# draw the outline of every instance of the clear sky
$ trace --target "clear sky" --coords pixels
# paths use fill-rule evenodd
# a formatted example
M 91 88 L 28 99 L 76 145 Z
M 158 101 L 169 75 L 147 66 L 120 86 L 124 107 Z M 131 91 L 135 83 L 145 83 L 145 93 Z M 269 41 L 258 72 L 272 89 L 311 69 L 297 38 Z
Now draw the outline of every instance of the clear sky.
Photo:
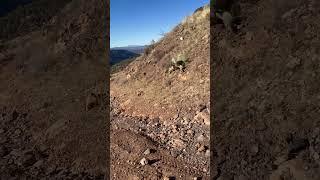
M 179 23 L 187 16 L 190 15 L 198 8 L 209 3 L 209 0 L 110 0 L 110 47 L 117 47 L 131 45 L 145 45 L 150 43 L 152 39 L 157 40 L 161 37 L 161 32 L 168 32 Z

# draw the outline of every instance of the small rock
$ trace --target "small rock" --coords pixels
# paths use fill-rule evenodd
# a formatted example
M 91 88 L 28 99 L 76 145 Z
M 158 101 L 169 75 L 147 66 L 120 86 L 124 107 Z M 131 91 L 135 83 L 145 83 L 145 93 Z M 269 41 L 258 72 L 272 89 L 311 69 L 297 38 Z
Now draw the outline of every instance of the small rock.
M 207 172 L 207 169 L 205 168 L 203 168 L 203 172 Z
M 165 136 L 166 137 L 162 132 L 159 136 L 159 137 L 161 140 L 165 140 Z
M 198 136 L 197 139 L 198 142 L 203 142 L 205 138 L 203 134 L 202 134 Z
M 175 180 L 176 178 L 172 176 L 168 177 L 166 176 L 165 175 L 164 180 Z
M 169 126 L 171 122 L 167 121 L 165 121 L 164 120 L 163 125 L 167 127 L 168 126 Z
M 129 177 L 129 180 L 140 180 L 140 178 L 134 175 L 131 177 Z
M 288 17 L 292 16 L 292 15 L 296 10 L 297 9 L 292 9 L 283 14 L 281 18 L 284 19 L 288 18 Z
M 56 121 L 45 131 L 47 132 L 44 132 L 50 136 L 48 137 L 53 137 L 58 134 L 62 131 L 63 131 L 67 122 L 67 120 L 65 119 L 60 119 Z
M 320 158 L 319 154 L 315 152 L 313 155 L 314 160 L 316 160 L 316 161 L 320 159 Z
M 97 96 L 93 93 L 91 93 L 91 94 L 87 96 L 86 101 L 86 111 L 87 111 L 91 109 L 98 105 L 98 100 Z
M 33 164 L 33 167 L 39 168 L 43 165 L 44 161 L 42 160 L 41 160 L 37 161 L 37 162 Z
M 144 155 L 148 155 L 152 152 L 151 151 L 149 148 L 144 151 Z
M 290 69 L 293 69 L 300 65 L 301 63 L 301 59 L 297 58 L 294 58 L 292 57 L 289 62 L 289 64 L 288 62 L 286 66 Z
M 201 177 L 194 177 L 193 180 L 201 180 Z
M 187 129 L 187 134 L 193 135 L 194 134 L 193 130 L 189 129 L 188 131 Z
M 253 155 L 256 155 L 259 151 L 259 146 L 257 145 L 253 145 L 251 148 L 251 153 L 252 151 Z
M 210 150 L 208 148 L 205 153 L 206 158 L 207 157 L 210 157 Z
M 199 112 L 201 112 L 207 108 L 205 104 L 200 104 L 199 107 Z
M 309 150 L 311 155 L 315 161 L 318 161 L 320 158 L 319 154 L 317 154 L 319 153 L 315 151 L 313 147 L 310 147 Z
M 35 154 L 34 156 L 33 152 L 29 151 L 30 152 L 26 152 L 22 158 L 22 165 L 26 167 L 33 165 L 36 161 Z
M 206 125 L 210 125 L 210 116 L 208 112 L 206 111 L 202 111 L 198 113 L 194 118 L 197 122 L 198 121 L 202 122 Z
M 46 145 L 42 144 L 40 146 L 39 144 L 38 150 L 42 153 L 46 152 L 48 149 L 48 147 Z
M 172 132 L 174 133 L 178 132 L 178 127 L 176 125 L 172 125 Z
M 251 32 L 247 32 L 245 36 L 245 37 L 247 41 L 251 41 L 253 38 L 253 34 Z
M 232 24 L 233 18 L 231 14 L 232 13 L 225 11 L 227 12 L 223 12 L 221 19 L 222 19 L 224 24 L 227 29 L 232 30 Z
M 281 156 L 277 158 L 276 159 L 273 163 L 274 164 L 278 166 L 284 162 L 288 160 L 287 156 L 283 155 L 285 156 Z
M 189 119 L 185 117 L 184 117 L 181 122 L 181 123 L 185 125 L 189 124 Z
M 172 141 L 172 145 L 173 147 L 181 149 L 185 147 L 185 143 L 180 139 L 173 139 Z
M 140 161 L 140 164 L 143 166 L 148 165 L 148 160 L 146 158 L 142 158 Z
M 181 137 L 185 136 L 185 131 L 181 131 L 180 133 Z
M 198 150 L 198 152 L 202 152 L 206 150 L 205 146 L 203 145 L 201 145 Z

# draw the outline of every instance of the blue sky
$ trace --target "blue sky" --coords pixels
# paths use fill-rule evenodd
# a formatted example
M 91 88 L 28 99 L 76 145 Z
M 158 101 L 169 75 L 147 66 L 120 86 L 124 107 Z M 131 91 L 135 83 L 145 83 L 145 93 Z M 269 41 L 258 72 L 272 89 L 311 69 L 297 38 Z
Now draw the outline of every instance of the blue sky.
M 145 45 L 150 43 L 152 39 L 157 40 L 161 37 L 161 32 L 168 32 L 179 23 L 182 21 L 185 16 L 190 15 L 198 8 L 209 3 L 209 0 L 110 0 L 110 46 L 115 47 L 131 45 Z

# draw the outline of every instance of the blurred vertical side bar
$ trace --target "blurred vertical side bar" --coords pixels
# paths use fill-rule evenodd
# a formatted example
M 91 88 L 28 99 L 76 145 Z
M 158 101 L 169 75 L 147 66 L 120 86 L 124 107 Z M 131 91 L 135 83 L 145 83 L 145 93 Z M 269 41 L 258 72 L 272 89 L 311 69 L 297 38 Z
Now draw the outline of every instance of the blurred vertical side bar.
M 0 17 L 0 147 L 0 179 L 103 179 L 105 175 L 109 173 L 106 159 L 109 155 L 107 122 L 109 109 L 108 99 L 109 79 L 108 69 L 109 29 L 109 3 L 105 0 L 42 0 L 40 1 L 32 1 L 16 8 Z M 1 7 L 5 6 L 1 0 Z
M 272 180 L 281 179 L 320 179 L 320 118 L 319 114 L 320 84 L 319 67 L 320 55 L 320 2 L 315 0 L 306 1 L 302 0 L 216 0 L 212 2 L 221 2 L 214 9 L 219 15 L 212 14 L 211 21 L 211 99 L 213 122 L 211 128 L 211 171 L 212 179 L 268 179 Z
M 105 22 L 106 22 L 106 26 L 105 28 L 107 32 L 105 38 L 106 36 L 106 45 L 107 53 L 106 51 L 107 63 L 107 72 L 108 72 L 106 77 L 107 85 L 106 83 L 107 94 L 106 103 L 107 107 L 106 118 L 106 169 L 105 180 L 111 179 L 110 157 L 110 152 L 111 154 L 110 147 L 110 126 L 111 128 L 110 119 L 110 70 L 111 72 L 110 63 L 110 18 L 110 0 L 104 0 L 106 3 L 107 4 L 106 9 L 106 14 L 107 14 Z

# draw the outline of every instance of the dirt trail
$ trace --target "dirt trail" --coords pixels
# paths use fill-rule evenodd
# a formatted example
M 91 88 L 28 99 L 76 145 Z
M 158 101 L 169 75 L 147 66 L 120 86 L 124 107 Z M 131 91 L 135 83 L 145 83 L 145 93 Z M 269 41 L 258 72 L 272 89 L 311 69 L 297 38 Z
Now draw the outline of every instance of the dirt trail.
M 200 165 L 196 165 L 193 163 L 188 162 L 188 160 L 173 156 L 170 152 L 170 150 L 166 149 L 155 142 L 145 135 L 141 133 L 130 130 L 123 128 L 115 130 L 111 130 L 111 150 L 112 154 L 111 159 L 112 159 L 111 164 L 112 179 L 162 179 L 166 177 L 168 178 L 183 179 L 188 179 L 192 180 L 196 177 L 202 177 L 202 179 L 209 179 L 208 174 L 203 172 Z M 148 165 L 141 165 L 140 162 L 145 157 L 148 161 Z M 144 154 L 144 152 L 150 148 L 151 154 Z
M 209 179 L 209 172 L 208 155 L 204 152 L 199 152 L 194 143 L 196 142 L 194 134 L 187 134 L 185 130 L 176 129 L 176 133 L 172 132 L 172 127 L 175 123 L 164 125 L 161 120 L 135 117 L 131 117 L 120 111 L 117 107 L 113 105 L 111 115 L 111 178 L 118 179 L 161 179 L 165 178 L 186 179 L 192 179 L 196 178 Z M 191 128 L 196 135 L 203 134 L 205 131 L 200 127 L 196 128 Z M 203 136 L 199 143 L 206 144 L 210 143 L 208 137 Z M 143 166 L 139 163 L 143 158 L 146 158 L 150 161 L 148 165 Z M 179 132 L 185 132 L 185 138 L 182 142 Z M 150 153 L 144 154 L 149 148 Z M 178 141 L 172 144 L 173 140 Z M 172 138 L 172 134 L 176 134 Z

